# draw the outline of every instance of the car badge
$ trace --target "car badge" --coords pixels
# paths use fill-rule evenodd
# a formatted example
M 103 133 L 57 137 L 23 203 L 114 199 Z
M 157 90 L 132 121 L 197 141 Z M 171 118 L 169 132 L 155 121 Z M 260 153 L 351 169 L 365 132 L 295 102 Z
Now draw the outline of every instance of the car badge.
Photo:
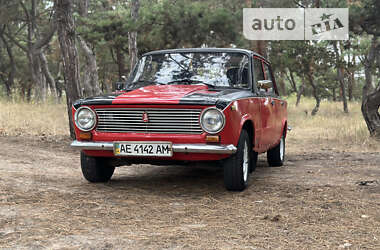
M 143 122 L 149 122 L 149 118 L 147 113 L 145 111 L 142 115 L 142 118 Z

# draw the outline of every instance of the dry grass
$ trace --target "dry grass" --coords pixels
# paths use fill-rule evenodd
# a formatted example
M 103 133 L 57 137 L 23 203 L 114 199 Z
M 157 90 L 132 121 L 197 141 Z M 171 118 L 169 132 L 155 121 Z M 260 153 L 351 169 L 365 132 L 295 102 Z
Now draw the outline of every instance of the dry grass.
M 79 153 L 70 149 L 68 143 L 59 142 L 43 143 L 25 136 L 0 137 L 1 150 L 0 157 L 0 249 L 126 249 L 347 249 L 379 249 L 380 218 L 379 151 L 369 149 L 376 144 L 370 140 L 360 113 L 360 104 L 350 104 L 350 115 L 342 114 L 340 103 L 323 103 L 319 114 L 314 117 L 305 114 L 304 109 L 310 111 L 314 105 L 312 100 L 304 99 L 300 107 L 295 108 L 293 99 L 289 97 L 289 121 L 293 128 L 287 141 L 286 165 L 281 168 L 269 168 L 264 155 L 259 160 L 257 169 L 250 178 L 250 185 L 246 191 L 239 193 L 226 192 L 223 187 L 223 170 L 216 168 L 205 168 L 185 166 L 165 166 L 135 165 L 118 168 L 111 181 L 105 184 L 89 184 L 81 177 Z M 8 134 L 48 135 L 50 139 L 67 134 L 67 123 L 65 105 L 41 105 L 0 103 L 0 127 L 5 127 Z M 349 145 L 368 152 L 356 152 Z M 364 181 L 369 184 L 357 184 Z
M 379 142 L 371 138 L 370 137 L 365 122 L 361 113 L 361 104 L 358 102 L 353 102 L 349 103 L 349 113 L 345 114 L 343 111 L 343 106 L 341 102 L 336 102 L 322 101 L 319 112 L 315 116 L 311 116 L 311 111 L 314 107 L 315 103 L 313 99 L 303 98 L 299 106 L 295 107 L 295 97 L 288 97 L 288 116 L 289 124 L 294 129 L 291 133 L 292 139 L 299 140 L 309 140 L 315 143 L 327 145 L 334 147 L 342 148 L 346 149 L 350 148 L 355 149 L 360 149 L 360 151 L 375 150 L 379 148 Z
M 67 113 L 65 104 L 39 104 L 17 103 L 0 101 L 0 135 L 23 136 L 34 136 L 59 137 L 68 136 L 68 124 Z
M 360 103 L 354 102 L 349 104 L 349 114 L 343 113 L 341 103 L 322 101 L 319 113 L 313 117 L 310 114 L 314 106 L 314 100 L 309 98 L 303 98 L 299 106 L 295 108 L 295 99 L 293 96 L 288 98 L 288 103 L 289 125 L 294 128 L 289 139 L 301 141 L 305 141 L 337 147 L 352 148 L 357 148 L 362 151 L 373 150 L 379 147 L 379 143 L 370 138 L 367 128 L 360 111 Z M 68 137 L 68 130 L 67 113 L 65 104 L 32 104 L 0 101 L 0 135 L 23 136 L 64 137 Z

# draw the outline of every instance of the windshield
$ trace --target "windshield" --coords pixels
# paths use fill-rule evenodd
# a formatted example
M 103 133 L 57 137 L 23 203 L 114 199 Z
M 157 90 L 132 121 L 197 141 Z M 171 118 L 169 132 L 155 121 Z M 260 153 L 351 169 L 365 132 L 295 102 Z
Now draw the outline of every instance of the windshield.
M 184 84 L 199 85 L 204 84 L 212 87 L 249 88 L 248 71 L 248 57 L 242 53 L 196 52 L 194 53 L 167 53 L 148 55 L 141 58 L 129 78 L 127 88 L 133 88 L 150 85 L 159 84 Z

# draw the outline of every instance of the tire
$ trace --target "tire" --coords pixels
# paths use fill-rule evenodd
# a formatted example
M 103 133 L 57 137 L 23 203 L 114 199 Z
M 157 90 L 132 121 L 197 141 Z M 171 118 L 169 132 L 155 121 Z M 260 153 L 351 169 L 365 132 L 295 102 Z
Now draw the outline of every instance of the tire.
M 249 170 L 249 173 L 253 173 L 251 172 L 255 171 L 257 164 L 258 157 L 258 153 L 252 150 L 251 158 L 251 162 Z
M 267 160 L 270 167 L 276 167 L 283 166 L 284 161 L 285 157 L 285 138 L 283 135 L 280 140 L 280 143 L 275 147 L 267 151 Z
M 84 177 L 87 181 L 95 183 L 100 182 L 106 182 L 110 180 L 114 172 L 115 168 L 116 167 L 112 166 L 107 158 L 98 157 L 94 157 L 88 156 L 81 152 L 81 167 L 82 173 Z
M 227 190 L 232 191 L 243 191 L 246 187 L 248 183 L 249 171 L 251 163 L 251 158 L 252 154 L 249 152 L 252 150 L 251 141 L 248 134 L 246 130 L 243 129 L 240 135 L 237 147 L 237 152 L 223 162 L 224 174 L 224 184 Z

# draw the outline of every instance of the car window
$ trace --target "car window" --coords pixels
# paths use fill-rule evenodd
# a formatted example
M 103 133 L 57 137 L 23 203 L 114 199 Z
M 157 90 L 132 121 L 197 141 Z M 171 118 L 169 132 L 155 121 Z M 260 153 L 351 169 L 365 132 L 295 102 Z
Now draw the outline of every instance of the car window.
M 272 81 L 272 76 L 269 66 L 265 63 L 263 63 L 265 76 L 265 79 L 268 80 Z
M 263 63 L 264 72 L 265 76 L 265 80 L 267 80 L 271 81 L 270 86 L 266 91 L 268 94 L 273 94 L 274 92 L 272 76 L 270 68 L 266 63 Z
M 265 79 L 263 71 L 262 64 L 261 60 L 254 58 L 254 80 L 257 87 L 258 85 L 258 90 L 259 88 L 258 81 L 262 80 L 266 80 Z
M 228 52 L 191 52 L 187 53 L 162 53 L 144 56 L 139 61 L 137 66 L 130 76 L 127 88 L 135 88 L 143 86 L 158 84 L 162 85 L 167 84 L 181 84 L 194 85 L 205 84 L 212 87 L 239 88 L 249 88 L 249 61 L 247 56 L 242 53 Z

